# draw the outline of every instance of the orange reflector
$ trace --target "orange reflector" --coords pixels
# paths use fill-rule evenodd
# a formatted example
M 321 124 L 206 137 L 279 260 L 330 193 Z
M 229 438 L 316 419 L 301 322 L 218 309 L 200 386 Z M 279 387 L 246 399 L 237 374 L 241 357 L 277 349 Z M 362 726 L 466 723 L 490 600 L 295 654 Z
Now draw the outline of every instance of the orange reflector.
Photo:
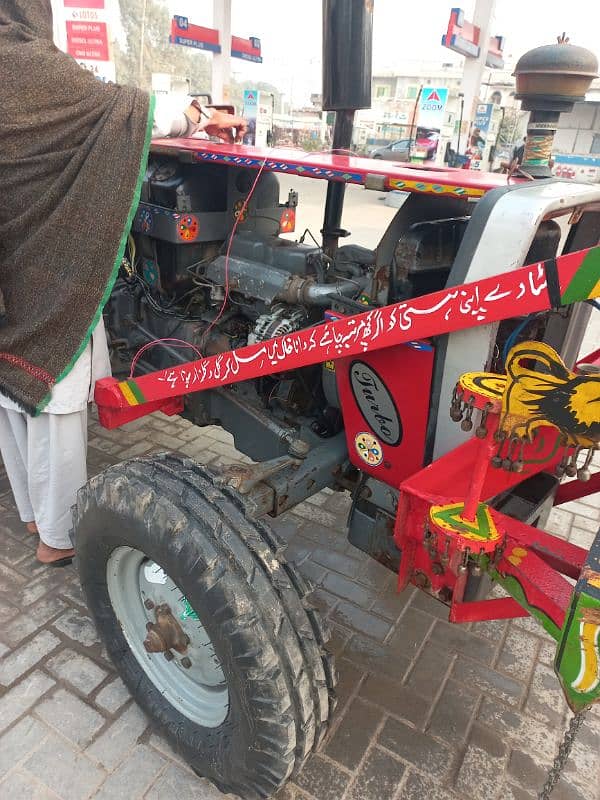
M 294 208 L 284 208 L 281 215 L 280 220 L 280 233 L 287 233 L 295 231 L 295 227 L 296 217 Z

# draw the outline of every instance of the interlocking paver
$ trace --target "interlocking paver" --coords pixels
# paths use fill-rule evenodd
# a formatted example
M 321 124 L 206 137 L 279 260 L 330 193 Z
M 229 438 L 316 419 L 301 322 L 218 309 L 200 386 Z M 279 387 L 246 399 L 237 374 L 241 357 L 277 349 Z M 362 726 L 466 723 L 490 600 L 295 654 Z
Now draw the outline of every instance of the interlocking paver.
M 482 723 L 506 737 L 508 741 L 514 745 L 519 746 L 529 753 L 552 759 L 556 752 L 557 742 L 559 729 L 549 728 L 537 719 L 513 708 L 503 705 L 493 698 L 485 696 L 482 701 L 477 718 Z
M 85 752 L 92 758 L 108 769 L 113 769 L 125 758 L 127 754 L 134 746 L 148 725 L 148 719 L 137 705 L 131 703 L 99 738 Z
M 56 795 L 32 776 L 24 773 L 20 770 L 16 769 L 5 777 L 0 783 L 0 797 L 7 798 L 11 800 L 56 800 Z
M 431 702 L 437 694 L 445 680 L 448 672 L 455 656 L 451 651 L 438 646 L 437 642 L 433 640 L 425 643 L 412 668 L 406 682 L 407 689 L 427 699 Z
M 498 734 L 475 724 L 471 730 L 469 743 L 461 765 L 456 782 L 456 788 L 459 794 L 469 797 L 473 800 L 495 800 L 499 795 L 498 775 L 502 774 L 506 765 L 507 747 Z
M 456 742 L 461 740 L 465 737 L 480 697 L 477 690 L 449 679 L 436 703 L 428 725 L 428 731 L 439 739 Z
M 41 631 L 35 637 L 0 660 L 0 685 L 9 686 L 18 678 L 30 669 L 60 644 L 60 640 L 49 631 Z
M 46 740 L 24 764 L 24 769 L 46 785 L 58 796 L 67 800 L 81 800 L 90 796 L 106 778 L 106 772 L 93 764 L 75 747 L 65 741 L 59 736 L 52 734 Z
M 2 555 L 2 559 L 7 563 L 11 565 L 16 565 L 21 561 L 31 555 L 32 549 L 22 542 L 14 538 L 10 535 L 3 536 Z
M 508 773 L 515 782 L 524 789 L 534 793 L 539 792 L 545 780 L 547 774 L 547 770 L 550 764 L 547 762 L 541 763 L 539 757 L 535 757 L 518 749 L 514 749 L 510 754 L 508 765 Z
M 349 769 L 353 769 L 360 761 L 369 747 L 373 736 L 383 719 L 384 714 L 383 710 L 375 706 L 364 702 L 356 698 L 349 706 L 324 751 L 328 756 Z
M 1 707 L 0 720 L 0 732 L 4 731 L 19 717 L 31 708 L 42 695 L 55 685 L 54 681 L 41 671 L 36 670 L 18 683 L 0 698 Z
M 15 569 L 0 562 L 0 585 L 7 600 L 8 599 L 17 592 L 18 588 L 24 584 L 27 579 L 21 574 L 17 573 Z
M 32 751 L 41 745 L 49 731 L 47 727 L 33 717 L 28 715 L 7 731 L 0 739 L 0 778 L 8 772 L 17 764 L 28 757 Z
M 306 790 L 309 794 L 322 800 L 339 800 L 350 782 L 350 773 L 341 769 L 332 762 L 318 755 L 313 755 L 308 761 L 304 768 L 297 777 L 295 781 L 299 787 Z
M 227 797 L 233 799 L 234 795 L 223 795 L 208 780 L 199 778 L 189 771 L 173 763 L 166 770 L 158 779 L 150 789 L 145 796 L 145 800 L 166 800 L 172 798 L 178 800 L 223 800 Z
M 130 694 L 127 688 L 118 676 L 112 681 L 101 689 L 96 696 L 95 703 L 104 710 L 110 713 L 118 711 L 130 698 Z
M 9 624 L 4 627 L 1 634 L 3 639 L 14 647 L 66 609 L 66 604 L 57 596 L 42 596 L 41 599 L 28 606 L 27 611 L 14 617 Z
M 579 527 L 573 526 L 569 540 L 571 543 L 588 550 L 593 544 L 597 531 L 595 530 L 584 529 Z
M 458 655 L 451 674 L 457 681 L 476 686 L 482 691 L 489 692 L 510 705 L 518 705 L 525 692 L 525 685 L 477 662 Z
M 107 672 L 86 656 L 76 652 L 70 648 L 64 648 L 47 662 L 46 667 L 55 677 L 65 681 L 85 695 L 90 693 L 105 679 Z
M 461 626 L 440 620 L 436 623 L 431 635 L 431 640 L 438 646 L 445 649 L 449 652 L 461 653 L 486 664 L 491 664 L 497 649 L 497 643 L 473 634 Z M 444 608 L 440 602 L 436 604 Z M 445 618 L 447 620 L 447 608 Z
M 19 609 L 15 605 L 0 597 L 0 631 L 3 633 L 7 622 L 19 614 Z
M 389 647 L 355 633 L 343 650 L 344 656 L 367 671 L 385 675 L 395 679 L 402 679 L 410 665 L 409 658 L 399 655 Z
M 367 607 L 375 601 L 376 597 L 374 592 L 344 576 L 334 573 L 328 573 L 322 582 L 323 588 L 332 594 L 345 599 L 363 608 L 369 608 Z M 381 618 L 377 617 L 378 621 Z
M 74 641 L 86 647 L 90 647 L 100 642 L 98 634 L 90 617 L 75 609 L 70 609 L 53 623 L 53 627 Z
M 343 601 L 338 603 L 332 615 L 332 619 L 338 623 L 371 637 L 379 641 L 383 641 L 386 636 L 391 630 L 391 623 L 365 610 L 346 601 Z
M 535 800 L 534 796 L 520 787 L 510 783 L 503 783 L 500 790 L 500 797 L 504 800 Z
M 370 675 L 360 688 L 360 696 L 365 699 L 376 704 L 390 713 L 409 721 L 419 728 L 424 724 L 430 707 L 431 701 L 397 682 L 385 678 L 380 675 Z
M 126 761 L 108 777 L 94 796 L 98 800 L 131 800 L 131 798 L 140 797 L 144 794 L 167 763 L 166 761 L 145 745 L 139 745 L 134 748 Z
M 436 783 L 429 778 L 414 772 L 408 776 L 400 793 L 396 800 L 460 800 L 464 799 Z
M 346 796 L 347 800 L 393 800 L 396 794 L 398 786 L 406 769 L 405 765 L 377 747 L 373 747 L 369 752 Z
M 563 721 L 567 710 L 567 705 L 561 688 L 553 669 L 539 662 L 535 669 L 526 704 L 526 710 L 544 722 L 550 727 L 559 727 Z
M 429 615 L 410 606 L 402 616 L 390 640 L 390 647 L 404 657 L 412 660 L 425 642 L 434 623 L 434 619 Z
M 510 628 L 497 661 L 495 665 L 497 669 L 510 676 L 522 680 L 527 679 L 535 665 L 536 656 L 541 644 L 541 639 L 514 626 Z
M 332 646 L 340 666 L 339 703 L 334 728 L 323 748 L 276 800 L 490 800 L 534 800 L 564 729 L 566 713 L 552 667 L 555 645 L 532 619 L 449 626 L 446 607 L 414 589 L 396 595 L 394 574 L 347 544 L 342 529 L 349 502 L 347 496 L 325 492 L 272 524 L 291 545 L 287 554 L 301 561 L 301 571 L 319 586 L 318 601 L 333 622 Z M 0 660 L 5 646 L 9 665 L 32 657 L 38 636 L 49 633 L 58 643 L 0 691 L 0 771 L 0 795 L 55 800 L 119 800 L 216 800 L 223 797 L 210 783 L 195 776 L 148 722 L 112 669 L 87 612 L 74 569 L 52 570 L 35 566 L 29 552 L 34 545 L 15 514 L 9 494 L 2 495 L 0 505 L 0 613 Z M 165 450 L 160 438 L 176 430 L 177 446 L 224 462 L 233 460 L 232 437 L 219 429 L 196 429 L 186 423 L 154 417 L 134 423 L 126 432 L 106 432 L 91 418 L 95 447 L 90 448 L 90 474 L 129 453 Z M 558 800 L 600 800 L 595 776 L 600 772 L 600 715 L 595 713 L 585 725 L 554 797 Z M 582 542 L 596 530 L 600 497 L 553 511 L 551 524 L 566 538 Z M 9 536 L 8 545 L 3 556 L 2 543 Z
M 378 736 L 378 742 L 384 747 L 412 764 L 425 768 L 429 775 L 440 778 L 446 775 L 452 759 L 452 752 L 448 746 L 396 719 L 388 718 Z
M 36 714 L 45 722 L 76 745 L 84 747 L 105 724 L 105 718 L 75 695 L 66 689 L 60 688 L 36 707 Z

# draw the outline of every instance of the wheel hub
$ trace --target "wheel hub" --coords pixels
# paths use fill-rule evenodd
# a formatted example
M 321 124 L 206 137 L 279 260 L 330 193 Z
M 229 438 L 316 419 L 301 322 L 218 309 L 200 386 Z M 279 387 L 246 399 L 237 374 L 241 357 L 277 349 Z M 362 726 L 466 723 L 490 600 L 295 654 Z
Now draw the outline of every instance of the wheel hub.
M 145 650 L 150 653 L 166 652 L 173 649 L 182 654 L 187 650 L 190 640 L 174 617 L 168 604 L 164 603 L 154 607 L 156 622 L 150 622 L 146 623 L 147 636 L 143 643 Z
M 195 610 L 182 592 L 161 566 L 134 548 L 123 546 L 115 549 L 107 562 L 107 586 L 113 609 L 131 651 L 150 680 L 176 709 L 193 721 L 206 727 L 217 727 L 225 720 L 229 709 L 229 692 L 224 672 L 209 635 Z

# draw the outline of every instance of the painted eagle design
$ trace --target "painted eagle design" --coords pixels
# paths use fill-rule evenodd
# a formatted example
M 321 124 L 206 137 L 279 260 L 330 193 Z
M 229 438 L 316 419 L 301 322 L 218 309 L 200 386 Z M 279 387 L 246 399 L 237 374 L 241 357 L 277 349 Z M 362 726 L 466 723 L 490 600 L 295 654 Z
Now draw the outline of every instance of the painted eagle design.
M 517 345 L 509 352 L 506 364 L 506 385 L 502 401 L 501 428 L 530 440 L 535 429 L 542 426 L 552 425 L 564 435 L 571 446 L 592 447 L 600 441 L 600 375 L 576 374 L 568 370 L 563 361 L 553 348 L 544 343 L 529 341 Z

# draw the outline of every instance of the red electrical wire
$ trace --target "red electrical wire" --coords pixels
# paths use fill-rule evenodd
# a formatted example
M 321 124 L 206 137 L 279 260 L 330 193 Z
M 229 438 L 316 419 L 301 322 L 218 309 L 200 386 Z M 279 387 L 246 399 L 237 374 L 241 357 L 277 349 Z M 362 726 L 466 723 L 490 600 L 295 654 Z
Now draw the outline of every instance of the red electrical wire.
M 255 179 L 245 200 L 236 218 L 230 235 L 226 252 L 225 263 L 225 290 L 222 304 L 218 314 L 205 331 L 202 339 L 203 345 L 207 342 L 209 333 L 219 320 L 224 313 L 227 303 L 229 292 L 229 267 L 230 255 L 234 236 L 240 221 L 244 219 L 244 215 L 250 200 L 257 186 L 268 159 L 265 157 L 259 169 Z
M 204 358 L 201 352 L 195 345 L 180 339 L 167 337 L 165 338 L 157 339 L 147 343 L 140 348 L 135 355 L 132 361 L 129 378 L 132 378 L 134 373 L 135 368 L 140 358 L 145 351 L 159 344 L 168 344 L 176 349 L 192 349 L 200 358 Z
M 255 179 L 236 218 L 230 234 L 225 259 L 225 271 L 224 298 L 218 314 L 206 329 L 202 338 L 202 347 L 207 342 L 209 333 L 214 327 L 222 316 L 226 308 L 229 294 L 229 269 L 230 255 L 233 241 L 238 225 L 244 219 L 244 214 L 258 184 L 261 175 L 265 168 L 268 157 L 265 157 L 259 169 Z M 195 351 L 200 358 L 204 357 L 201 351 L 193 345 L 180 339 L 165 338 L 151 341 L 142 346 L 136 353 L 132 361 L 129 378 L 132 378 L 136 366 L 142 354 L 149 349 L 157 345 L 168 343 L 177 348 L 189 348 Z

